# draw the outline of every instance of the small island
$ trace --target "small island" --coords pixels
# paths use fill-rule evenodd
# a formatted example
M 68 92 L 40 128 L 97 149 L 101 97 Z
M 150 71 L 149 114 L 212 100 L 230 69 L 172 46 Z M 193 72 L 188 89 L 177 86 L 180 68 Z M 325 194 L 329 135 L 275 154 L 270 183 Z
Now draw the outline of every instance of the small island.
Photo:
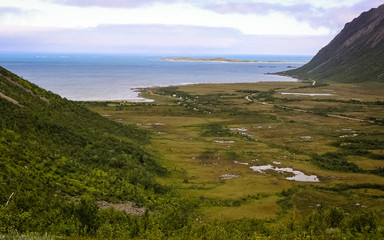
M 269 61 L 263 60 L 264 61 L 258 60 L 246 60 L 230 59 L 221 57 L 217 58 L 196 58 L 183 57 L 179 58 L 162 58 L 157 60 L 169 61 L 173 61 L 190 62 L 218 62 L 241 63 L 293 63 L 293 61 Z M 305 61 L 294 61 L 296 63 L 305 63 Z

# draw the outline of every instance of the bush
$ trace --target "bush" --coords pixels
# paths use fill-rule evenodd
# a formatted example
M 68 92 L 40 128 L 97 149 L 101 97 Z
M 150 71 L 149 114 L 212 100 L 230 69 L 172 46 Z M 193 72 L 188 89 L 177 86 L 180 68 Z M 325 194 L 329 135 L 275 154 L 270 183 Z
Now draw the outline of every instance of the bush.
M 312 154 L 310 161 L 311 163 L 324 169 L 325 169 L 344 172 L 361 172 L 361 171 L 357 165 L 353 163 L 348 162 L 341 153 L 331 153 L 329 152 L 322 155 Z
M 229 137 L 233 135 L 228 127 L 225 126 L 219 123 L 210 123 L 212 124 L 204 125 L 203 127 L 203 131 L 202 135 L 205 137 Z

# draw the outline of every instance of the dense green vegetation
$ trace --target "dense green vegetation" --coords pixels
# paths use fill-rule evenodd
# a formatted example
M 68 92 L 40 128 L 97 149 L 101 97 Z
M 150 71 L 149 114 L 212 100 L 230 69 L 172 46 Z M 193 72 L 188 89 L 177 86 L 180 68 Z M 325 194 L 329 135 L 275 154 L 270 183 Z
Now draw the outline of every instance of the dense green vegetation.
M 134 207 L 145 207 L 146 211 L 156 212 L 158 198 L 167 198 L 167 203 L 162 202 L 162 206 L 170 206 L 179 201 L 165 196 L 170 190 L 156 182 L 154 177 L 167 175 L 167 170 L 157 164 L 155 154 L 148 145 L 150 141 L 150 133 L 133 125 L 127 126 L 108 120 L 75 103 L 59 97 L 36 86 L 1 68 L 0 73 L 0 91 L 4 97 L 0 98 L 1 117 L 0 122 L 0 232 L 5 233 L 15 230 L 21 232 L 48 232 L 52 234 L 68 236 L 85 235 L 95 236 L 106 227 L 105 222 L 121 221 L 122 229 L 131 237 L 138 236 L 141 232 L 146 220 L 138 216 L 130 216 L 121 212 L 99 209 L 97 202 L 103 200 L 114 204 L 132 202 Z M 171 223 L 173 218 L 169 218 L 167 229 L 180 227 Z M 161 209 L 163 218 L 167 213 L 166 209 Z M 176 207 L 172 207 L 173 214 L 178 214 Z M 179 219 L 175 219 L 176 223 L 180 224 Z
M 206 137 L 229 137 L 233 135 L 229 128 L 219 123 L 213 123 L 206 125 L 203 127 L 203 131 L 202 135 Z
M 319 156 L 319 155 L 315 154 L 312 156 L 311 161 L 313 164 L 318 166 L 322 168 L 339 171 L 354 172 L 359 172 L 359 169 L 360 170 L 356 164 L 347 161 L 341 153 L 325 153 L 325 154 Z

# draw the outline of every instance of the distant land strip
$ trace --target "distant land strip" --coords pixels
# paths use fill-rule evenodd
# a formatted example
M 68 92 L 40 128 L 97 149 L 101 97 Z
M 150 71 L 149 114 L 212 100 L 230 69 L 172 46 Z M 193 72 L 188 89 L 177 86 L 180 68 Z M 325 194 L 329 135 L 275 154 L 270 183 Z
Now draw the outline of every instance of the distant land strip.
M 242 63 L 306 63 L 306 61 L 270 61 L 262 60 L 264 61 L 258 60 L 239 60 L 235 59 L 219 58 L 193 58 L 184 57 L 180 58 L 161 58 L 157 60 L 170 61 L 175 61 L 194 62 L 223 62 Z

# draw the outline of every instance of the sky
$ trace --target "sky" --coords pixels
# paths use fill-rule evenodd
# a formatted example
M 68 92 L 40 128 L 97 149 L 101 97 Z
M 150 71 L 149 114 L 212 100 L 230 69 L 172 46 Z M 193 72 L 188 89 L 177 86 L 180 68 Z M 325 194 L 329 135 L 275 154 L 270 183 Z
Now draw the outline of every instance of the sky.
M 332 40 L 342 29 L 345 24 L 357 17 L 363 12 L 383 4 L 383 0 L 0 0 L 0 52 L 96 53 L 169 54 L 259 54 L 298 55 L 313 55 Z

